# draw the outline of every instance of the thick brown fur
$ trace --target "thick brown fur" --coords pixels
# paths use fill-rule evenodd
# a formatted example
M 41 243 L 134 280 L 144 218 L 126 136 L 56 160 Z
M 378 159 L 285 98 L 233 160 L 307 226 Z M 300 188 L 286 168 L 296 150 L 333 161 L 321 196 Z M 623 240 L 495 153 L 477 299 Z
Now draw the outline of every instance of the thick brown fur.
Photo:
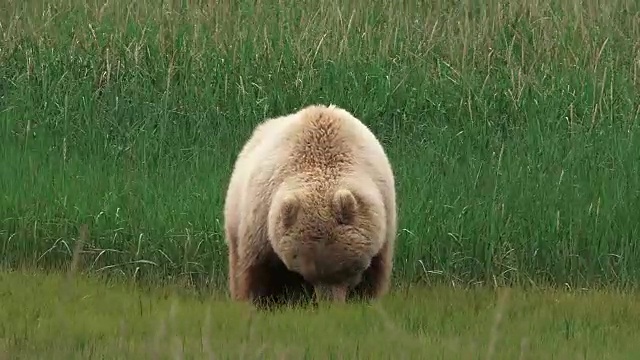
M 367 127 L 347 111 L 334 106 L 312 105 L 292 114 L 267 120 L 257 126 L 239 154 L 229 183 L 224 210 L 226 239 L 229 249 L 229 289 L 233 300 L 251 301 L 257 305 L 269 303 L 283 304 L 305 299 L 305 295 L 311 295 L 318 283 L 349 287 L 347 299 L 373 299 L 384 295 L 389 288 L 396 233 L 396 203 L 394 177 L 389 161 L 380 143 Z

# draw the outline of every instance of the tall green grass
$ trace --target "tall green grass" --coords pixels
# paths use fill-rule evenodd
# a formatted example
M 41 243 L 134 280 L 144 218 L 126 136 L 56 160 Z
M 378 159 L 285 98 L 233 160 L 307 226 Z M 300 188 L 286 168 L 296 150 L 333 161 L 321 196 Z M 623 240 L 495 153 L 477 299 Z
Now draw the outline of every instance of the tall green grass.
M 333 103 L 348 109 L 372 128 L 388 151 L 397 179 L 400 224 L 395 276 L 407 281 L 508 284 L 633 285 L 640 274 L 640 165 L 639 126 L 640 15 L 638 3 L 630 0 L 580 2 L 576 0 L 374 2 L 308 1 L 131 2 L 120 0 L 104 2 L 8 0 L 0 13 L 0 259 L 5 266 L 60 267 L 70 261 L 81 224 L 88 224 L 90 236 L 83 249 L 82 265 L 85 270 L 159 278 L 187 276 L 201 280 L 224 281 L 226 255 L 222 227 L 223 199 L 234 158 L 255 124 L 267 117 L 289 113 L 311 103 Z

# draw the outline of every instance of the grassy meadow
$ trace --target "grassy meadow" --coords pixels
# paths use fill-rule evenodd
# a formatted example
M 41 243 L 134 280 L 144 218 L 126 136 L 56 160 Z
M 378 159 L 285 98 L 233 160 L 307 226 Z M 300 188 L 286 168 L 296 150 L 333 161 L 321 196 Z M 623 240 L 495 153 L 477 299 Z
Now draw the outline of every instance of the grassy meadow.
M 493 291 L 484 287 L 462 290 L 439 285 L 432 289 L 418 288 L 410 292 L 396 292 L 373 306 L 356 305 L 323 307 L 316 309 L 294 309 L 276 313 L 256 312 L 246 304 L 231 303 L 218 295 L 193 295 L 174 287 L 143 288 L 91 278 L 21 272 L 12 274 L 0 273 L 0 358 L 5 359 L 147 359 L 444 359 L 636 359 L 640 354 L 638 342 L 640 307 L 636 296 L 615 292 L 523 291 L 519 289 Z
M 186 354 L 198 354 L 205 311 L 234 314 L 210 326 L 230 339 L 211 337 L 213 342 L 240 341 L 257 353 L 259 340 L 239 337 L 255 327 L 273 335 L 265 354 L 277 354 L 291 342 L 293 358 L 320 357 L 318 333 L 333 332 L 332 354 L 392 356 L 402 350 L 415 357 L 427 350 L 435 358 L 456 358 L 481 356 L 519 358 L 523 339 L 530 341 L 526 358 L 630 358 L 640 353 L 632 339 L 639 330 L 631 321 L 640 311 L 631 300 L 640 275 L 640 95 L 640 4 L 632 0 L 589 1 L 526 0 L 375 2 L 323 0 L 313 1 L 152 1 L 6 0 L 0 12 L 0 268 L 0 352 L 31 358 L 46 351 L 54 357 L 143 354 L 149 333 L 170 309 L 168 284 L 194 284 L 215 289 L 226 284 L 226 248 L 223 235 L 222 203 L 235 156 L 257 122 L 315 103 L 332 103 L 346 108 L 372 128 L 388 152 L 397 178 L 399 227 L 394 275 L 396 290 L 383 302 L 398 329 L 413 335 L 392 341 L 382 317 L 369 307 L 339 308 L 319 316 L 300 313 L 257 315 L 257 326 L 236 322 L 247 313 L 241 305 L 219 300 L 201 301 L 193 292 L 178 298 L 186 318 L 175 325 Z M 489 352 L 498 296 L 489 287 L 515 286 L 510 300 L 513 311 L 494 353 Z M 86 274 L 57 313 L 59 277 L 42 273 L 67 269 L 76 255 L 74 267 Z M 122 287 L 133 278 L 150 289 L 130 293 Z M 238 343 L 217 356 L 237 357 L 242 346 Z M 312 325 L 291 331 L 303 319 Z M 358 347 L 342 341 L 357 336 Z M 540 288 L 570 289 L 565 294 Z M 95 275 L 107 280 L 98 284 L 91 281 Z M 160 341 L 157 350 L 175 343 Z

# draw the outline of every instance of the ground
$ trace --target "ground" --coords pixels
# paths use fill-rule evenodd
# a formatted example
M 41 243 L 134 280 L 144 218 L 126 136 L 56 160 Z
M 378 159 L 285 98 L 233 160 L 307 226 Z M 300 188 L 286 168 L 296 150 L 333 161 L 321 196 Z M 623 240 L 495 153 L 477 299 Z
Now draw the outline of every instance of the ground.
M 605 359 L 631 359 L 640 356 L 637 335 L 640 331 L 640 304 L 634 300 L 634 295 L 584 290 L 572 291 L 457 289 L 447 287 L 425 288 L 416 287 L 393 292 L 376 306 L 342 305 L 312 309 L 291 309 L 275 313 L 255 312 L 246 304 L 229 302 L 222 294 L 203 296 L 166 287 L 135 289 L 133 285 L 80 276 L 69 278 L 63 275 L 28 272 L 2 272 L 0 278 L 0 358 L 34 358 L 46 354 L 49 359 L 67 359 L 75 357 L 104 357 L 147 358 L 155 354 L 165 358 L 213 356 L 217 359 L 260 356 L 290 359 L 339 357 L 352 358 L 390 359 L 397 356 L 418 359 L 429 353 L 429 359 L 462 359 L 477 356 L 494 359 Z

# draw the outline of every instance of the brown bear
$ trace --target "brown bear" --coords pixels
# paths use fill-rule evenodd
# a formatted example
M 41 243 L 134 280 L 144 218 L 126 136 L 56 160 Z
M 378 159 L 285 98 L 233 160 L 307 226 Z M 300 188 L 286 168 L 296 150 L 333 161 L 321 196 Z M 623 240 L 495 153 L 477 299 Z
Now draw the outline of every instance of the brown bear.
M 373 133 L 359 120 L 346 110 L 335 106 L 311 105 L 291 114 L 266 120 L 257 126 L 237 157 L 230 180 L 224 206 L 225 232 L 229 253 L 229 288 L 232 299 L 251 302 L 256 305 L 285 304 L 300 300 L 315 293 L 317 298 L 339 301 L 359 299 L 370 300 L 384 295 L 389 289 L 396 232 L 396 198 L 393 172 L 385 151 Z

